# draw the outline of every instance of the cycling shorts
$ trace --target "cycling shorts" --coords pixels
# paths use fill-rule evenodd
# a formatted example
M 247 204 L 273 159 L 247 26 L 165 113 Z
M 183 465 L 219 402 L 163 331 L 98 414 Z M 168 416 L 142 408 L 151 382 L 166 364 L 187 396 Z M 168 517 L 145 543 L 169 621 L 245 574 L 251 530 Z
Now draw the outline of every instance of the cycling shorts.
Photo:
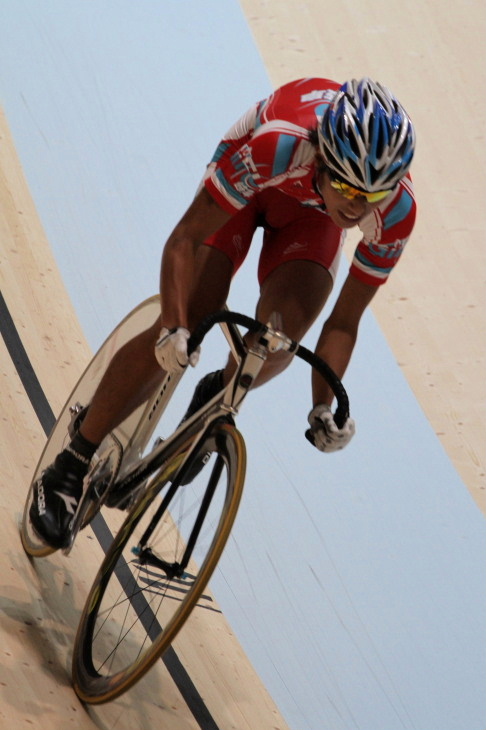
M 258 279 L 260 286 L 270 273 L 283 263 L 294 260 L 308 260 L 321 265 L 328 270 L 334 281 L 336 275 L 344 239 L 344 231 L 334 224 L 328 215 L 312 207 L 305 207 L 297 200 L 275 188 L 269 188 L 256 194 L 245 207 L 233 215 L 231 219 L 214 234 L 206 240 L 205 244 L 223 251 L 233 263 L 234 275 L 245 259 L 257 228 L 263 228 L 263 241 L 258 268 Z

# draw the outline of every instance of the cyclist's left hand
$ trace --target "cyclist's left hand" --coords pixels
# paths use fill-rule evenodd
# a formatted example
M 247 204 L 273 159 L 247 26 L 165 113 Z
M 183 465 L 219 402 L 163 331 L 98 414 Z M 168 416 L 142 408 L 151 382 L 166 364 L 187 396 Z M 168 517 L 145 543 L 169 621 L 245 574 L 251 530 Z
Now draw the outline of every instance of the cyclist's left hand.
M 331 409 L 328 405 L 322 404 L 318 404 L 310 412 L 308 418 L 315 445 L 320 451 L 328 453 L 343 449 L 349 442 L 355 433 L 355 423 L 353 419 L 349 417 L 341 429 L 338 428 L 334 420 Z

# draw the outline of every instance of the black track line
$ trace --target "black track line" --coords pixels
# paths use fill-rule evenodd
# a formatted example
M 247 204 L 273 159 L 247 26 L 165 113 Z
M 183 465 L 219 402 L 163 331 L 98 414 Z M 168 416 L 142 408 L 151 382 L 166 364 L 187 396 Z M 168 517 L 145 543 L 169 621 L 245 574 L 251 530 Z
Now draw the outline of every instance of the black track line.
M 0 291 L 0 332 L 13 363 L 38 419 L 47 437 L 55 423 L 56 419 L 23 345 L 2 293 Z M 219 730 L 218 726 L 186 670 L 171 646 L 162 656 L 162 660 L 183 698 L 198 724 L 201 730 Z M 98 514 L 91 524 L 94 533 L 105 553 L 113 539 L 111 532 L 102 515 Z

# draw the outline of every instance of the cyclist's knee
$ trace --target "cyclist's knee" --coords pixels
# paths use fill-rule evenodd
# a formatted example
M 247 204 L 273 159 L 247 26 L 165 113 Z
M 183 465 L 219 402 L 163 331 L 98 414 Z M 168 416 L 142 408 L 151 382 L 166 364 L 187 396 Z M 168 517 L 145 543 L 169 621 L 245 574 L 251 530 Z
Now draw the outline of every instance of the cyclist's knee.
M 283 352 L 279 352 L 271 355 L 265 362 L 255 382 L 256 387 L 260 386 L 264 384 L 280 374 L 289 366 L 293 358 L 293 355 Z
M 271 316 L 272 312 L 278 312 L 281 316 L 281 327 L 288 336 L 299 341 L 306 333 L 322 310 L 332 288 L 332 280 L 328 271 L 316 263 L 307 261 L 293 261 L 282 265 L 269 275 L 262 286 L 261 293 L 257 308 L 257 318 L 266 323 Z

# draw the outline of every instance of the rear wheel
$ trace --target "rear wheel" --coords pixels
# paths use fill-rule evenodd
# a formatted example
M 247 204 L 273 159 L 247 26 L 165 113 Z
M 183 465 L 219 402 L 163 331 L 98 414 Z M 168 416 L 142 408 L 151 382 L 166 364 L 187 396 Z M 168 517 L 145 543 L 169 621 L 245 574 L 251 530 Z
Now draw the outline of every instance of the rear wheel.
M 100 703 L 115 699 L 139 680 L 170 645 L 201 598 L 202 593 L 220 558 L 235 519 L 243 487 L 246 459 L 243 438 L 232 424 L 215 423 L 184 467 L 190 469 L 191 461 L 205 454 L 205 467 L 190 484 L 180 486 L 177 474 L 183 455 L 175 456 L 153 476 L 118 532 L 107 553 L 89 594 L 76 637 L 73 659 L 73 683 L 78 696 L 85 702 Z
M 32 502 L 34 486 L 44 470 L 54 461 L 56 457 L 70 441 L 69 431 L 76 416 L 71 410 L 88 405 L 113 355 L 132 337 L 152 325 L 160 311 L 159 297 L 152 297 L 144 302 L 131 312 L 113 331 L 88 365 L 72 391 L 49 436 L 34 473 L 27 495 L 20 527 L 21 540 L 25 550 L 31 557 L 44 557 L 56 551 L 45 543 L 36 533 L 30 521 L 29 513 Z M 125 432 L 132 433 L 140 416 L 141 406 L 124 424 Z M 113 445 L 110 437 L 106 444 L 102 444 L 99 451 L 104 454 L 107 448 Z M 85 524 L 95 515 L 96 507 L 84 519 Z

